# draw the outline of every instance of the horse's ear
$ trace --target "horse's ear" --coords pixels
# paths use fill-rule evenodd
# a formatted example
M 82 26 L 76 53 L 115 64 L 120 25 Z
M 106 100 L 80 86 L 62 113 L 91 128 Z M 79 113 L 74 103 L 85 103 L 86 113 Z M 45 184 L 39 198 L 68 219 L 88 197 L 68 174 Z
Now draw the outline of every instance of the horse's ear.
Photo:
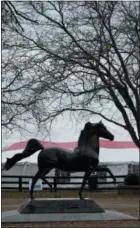
M 88 121 L 85 125 L 85 129 L 87 129 L 87 130 L 91 128 L 91 123 L 89 122 Z
M 102 121 L 103 120 L 99 121 L 99 125 L 103 125 Z

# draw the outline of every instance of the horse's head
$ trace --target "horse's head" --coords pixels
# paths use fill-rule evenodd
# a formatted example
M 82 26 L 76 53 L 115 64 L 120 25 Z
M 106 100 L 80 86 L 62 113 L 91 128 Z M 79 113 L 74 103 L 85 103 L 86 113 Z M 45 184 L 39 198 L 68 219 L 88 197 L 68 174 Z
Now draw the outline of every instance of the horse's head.
M 78 140 L 78 146 L 80 149 L 81 150 L 85 150 L 85 146 L 86 148 L 89 142 L 91 146 L 91 141 L 92 137 L 97 136 L 99 139 L 100 137 L 108 139 L 112 141 L 114 139 L 114 135 L 110 132 L 109 131 L 104 125 L 101 121 L 97 123 L 92 123 L 88 122 L 86 123 L 83 130 L 82 130 Z M 94 144 L 95 144 L 99 142 L 94 142 Z
M 87 140 L 92 137 L 92 136 L 96 134 L 99 137 L 105 138 L 111 140 L 111 142 L 114 138 L 114 135 L 110 132 L 102 122 L 101 120 L 100 122 L 96 123 L 87 122 L 84 127 L 84 128 L 81 133 L 81 137 L 83 135 L 86 140 L 87 138 Z
M 111 141 L 114 140 L 114 136 L 106 127 L 102 122 L 101 120 L 99 123 L 93 124 L 93 130 L 98 136 L 99 137 L 100 137 L 111 140 Z

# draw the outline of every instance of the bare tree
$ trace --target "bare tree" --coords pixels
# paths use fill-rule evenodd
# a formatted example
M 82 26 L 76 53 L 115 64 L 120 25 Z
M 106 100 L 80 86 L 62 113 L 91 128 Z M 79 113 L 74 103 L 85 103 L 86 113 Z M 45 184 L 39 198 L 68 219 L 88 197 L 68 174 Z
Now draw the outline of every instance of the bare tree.
M 130 134 L 136 145 L 140 148 L 140 71 L 139 67 L 140 63 L 140 58 L 139 54 L 140 48 L 140 27 L 139 2 L 43 2 L 26 2 L 25 7 L 36 22 L 34 25 L 30 20 L 28 26 L 23 26 L 24 32 L 15 30 L 14 31 L 20 42 L 15 46 L 20 47 L 25 48 L 27 52 L 26 59 L 22 59 L 22 64 L 24 71 L 22 78 L 32 70 L 32 80 L 29 89 L 28 97 L 32 102 L 29 109 L 29 113 L 40 123 L 51 121 L 64 112 L 68 111 L 73 113 L 78 112 L 78 117 L 81 115 L 87 116 L 96 114 L 109 121 L 126 129 Z
M 29 52 L 25 47 L 25 44 L 20 41 L 19 37 L 17 37 L 17 31 L 24 32 L 23 25 L 25 21 L 27 26 L 28 21 L 33 23 L 37 23 L 35 20 L 31 19 L 27 13 L 19 11 L 12 2 L 7 1 L 2 3 L 1 11 L 2 13 L 2 72 L 2 102 L 1 100 L 2 108 L 2 125 L 3 129 L 7 129 L 11 131 L 14 128 L 19 129 L 23 128 L 25 122 L 28 123 L 33 119 L 29 113 L 30 105 L 33 105 L 36 101 L 36 99 L 31 97 L 31 92 L 29 97 L 28 90 L 32 89 L 32 87 L 35 83 L 35 78 L 31 77 L 27 79 L 27 75 L 25 75 L 25 69 L 29 71 L 32 67 L 32 64 L 29 66 L 26 60 Z

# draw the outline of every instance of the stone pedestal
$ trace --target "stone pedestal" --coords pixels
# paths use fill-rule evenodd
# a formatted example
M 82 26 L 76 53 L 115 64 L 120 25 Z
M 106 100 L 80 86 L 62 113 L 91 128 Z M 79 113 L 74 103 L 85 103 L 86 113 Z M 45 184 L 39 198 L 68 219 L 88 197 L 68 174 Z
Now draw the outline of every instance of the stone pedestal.
M 121 220 L 137 220 L 137 218 L 121 213 L 118 212 L 105 210 L 102 208 L 92 200 L 82 200 L 70 198 L 68 199 L 46 199 L 26 200 L 25 202 L 19 209 L 17 212 L 16 210 L 4 212 L 2 214 L 2 222 L 9 222 L 7 223 L 16 222 L 21 222 L 19 223 L 26 222 L 47 222 L 68 221 L 100 221 Z
M 28 200 L 20 207 L 19 212 L 22 214 L 36 214 L 55 213 L 100 213 L 104 212 L 103 208 L 102 208 L 92 200 L 88 200 L 70 199 L 37 199 L 33 200 Z

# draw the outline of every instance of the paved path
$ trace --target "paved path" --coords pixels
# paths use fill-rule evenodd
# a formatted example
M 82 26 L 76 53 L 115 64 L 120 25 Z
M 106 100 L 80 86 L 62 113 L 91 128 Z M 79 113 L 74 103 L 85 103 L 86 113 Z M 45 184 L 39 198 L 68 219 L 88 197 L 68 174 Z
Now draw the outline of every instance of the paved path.
M 11 224 L 6 223 L 2 223 L 2 228 L 93 228 L 103 228 L 101 227 L 110 228 L 139 228 L 140 226 L 139 221 L 111 221 L 109 222 L 64 222 L 40 223 L 9 223 Z

